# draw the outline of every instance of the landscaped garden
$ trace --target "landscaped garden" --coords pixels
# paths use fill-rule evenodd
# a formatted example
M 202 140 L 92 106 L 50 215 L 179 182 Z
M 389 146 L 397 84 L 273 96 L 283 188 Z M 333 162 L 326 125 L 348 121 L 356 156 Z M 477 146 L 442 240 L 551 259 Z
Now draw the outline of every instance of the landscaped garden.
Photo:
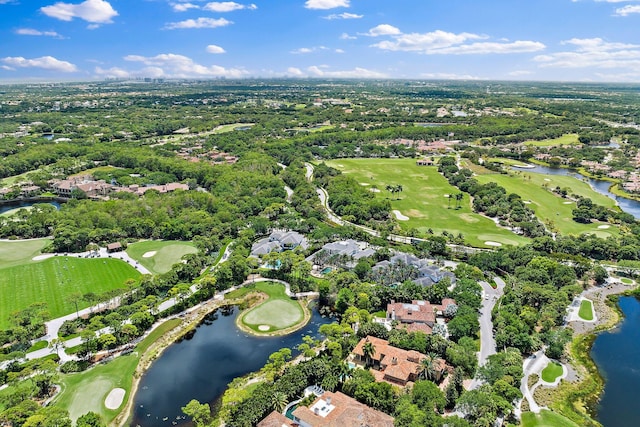
M 584 298 L 581 302 L 578 314 L 581 319 L 588 321 L 592 321 L 594 318 L 593 309 L 593 305 L 591 301 Z
M 86 259 L 61 256 L 53 257 L 40 261 L 25 260 L 23 255 L 23 263 L 0 269 L 0 329 L 9 327 L 9 317 L 12 312 L 24 309 L 33 303 L 44 302 L 50 318 L 54 318 L 74 312 L 76 308 L 72 295 L 91 293 L 98 295 L 114 289 L 125 289 L 124 283 L 129 279 L 137 279 L 141 274 L 124 261 L 115 259 Z M 78 299 L 76 300 L 79 310 L 96 303 Z
M 241 314 L 237 320 L 240 324 L 259 334 L 270 334 L 280 331 L 287 330 L 301 324 L 305 317 L 305 313 L 300 303 L 296 300 L 292 299 L 286 295 L 284 285 L 273 282 L 260 282 L 255 284 L 255 290 L 265 294 L 269 297 L 263 302 Z
M 162 274 L 168 272 L 174 264 L 179 263 L 184 255 L 197 252 L 197 248 L 191 242 L 177 241 L 163 241 L 149 240 L 130 244 L 127 248 L 127 254 L 154 274 Z
M 495 242 L 501 244 L 519 245 L 528 242 L 527 239 L 495 224 L 493 220 L 473 212 L 467 193 L 458 202 L 453 195 L 460 193 L 458 189 L 450 185 L 444 177 L 439 174 L 436 167 L 426 166 L 416 166 L 416 159 L 340 159 L 327 162 L 328 165 L 352 176 L 363 185 L 377 192 L 378 196 L 389 198 L 400 227 L 405 230 L 416 229 L 425 235 L 430 229 L 435 233 L 446 231 L 455 235 L 462 233 L 466 241 L 473 246 L 489 247 L 485 242 Z M 393 195 L 385 189 L 389 185 L 393 186 L 402 185 L 402 192 Z

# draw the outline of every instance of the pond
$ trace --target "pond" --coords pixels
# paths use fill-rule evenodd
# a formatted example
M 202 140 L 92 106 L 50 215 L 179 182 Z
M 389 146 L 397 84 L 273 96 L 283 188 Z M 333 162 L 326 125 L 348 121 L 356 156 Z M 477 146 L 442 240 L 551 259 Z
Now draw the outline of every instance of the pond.
M 532 168 L 512 168 L 515 170 L 526 172 L 531 172 L 544 174 L 572 176 L 586 182 L 597 192 L 607 196 L 615 200 L 620 208 L 625 212 L 633 215 L 636 219 L 640 219 L 640 202 L 638 201 L 618 196 L 610 192 L 609 188 L 612 184 L 611 182 L 602 180 L 595 179 L 583 176 L 579 173 L 569 169 L 561 168 L 554 168 L 536 165 Z
M 48 203 L 52 205 L 58 209 L 60 209 L 60 203 L 56 201 L 35 200 L 31 200 L 27 201 L 23 200 L 21 201 L 12 201 L 0 204 L 0 214 L 10 211 L 15 209 L 26 208 L 30 207 L 35 204 Z
M 258 370 L 265 364 L 270 354 L 284 347 L 293 348 L 300 344 L 304 335 L 318 336 L 318 329 L 321 324 L 330 323 L 330 319 L 321 317 L 315 310 L 309 323 L 299 331 L 280 337 L 258 337 L 246 334 L 236 327 L 235 320 L 240 310 L 234 306 L 218 309 L 207 316 L 191 335 L 167 348 L 142 378 L 134 402 L 134 413 L 131 425 L 144 427 L 181 425 L 187 422 L 181 410 L 191 399 L 211 403 L 212 409 L 228 385 L 233 379 Z
M 591 355 L 605 381 L 604 391 L 597 408 L 597 420 L 606 427 L 624 427 L 636 425 L 640 425 L 640 407 L 637 403 L 640 398 L 640 337 L 640 301 L 633 297 L 621 297 L 618 303 L 625 317 L 620 325 L 611 331 L 603 333 L 597 336 L 592 347 Z

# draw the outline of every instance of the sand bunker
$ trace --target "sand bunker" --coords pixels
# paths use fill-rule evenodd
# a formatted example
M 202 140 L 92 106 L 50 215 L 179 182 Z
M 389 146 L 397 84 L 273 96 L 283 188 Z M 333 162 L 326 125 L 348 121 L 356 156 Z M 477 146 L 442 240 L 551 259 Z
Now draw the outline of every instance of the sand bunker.
M 380 190 L 376 188 L 370 188 L 369 191 L 376 193 L 380 193 Z
M 530 204 L 533 202 L 529 201 L 523 201 L 524 204 Z
M 410 218 L 402 214 L 401 212 L 397 210 L 394 210 L 392 211 L 395 216 L 397 220 L 404 221 L 408 221 Z
M 119 408 L 122 404 L 125 394 L 125 390 L 121 388 L 113 388 L 107 396 L 105 400 L 105 405 L 107 409 L 114 410 Z
M 361 186 L 368 186 L 371 184 L 367 183 L 360 183 Z
M 545 178 L 544 181 L 550 182 L 551 180 L 552 179 Z
M 502 246 L 502 244 L 497 242 L 491 241 L 484 241 L 485 245 L 489 246 L 498 247 Z
M 596 228 L 601 229 L 606 229 L 610 228 L 610 225 L 600 225 Z
M 157 251 L 148 251 L 141 256 L 144 258 L 148 258 L 152 257 L 156 255 Z
M 266 331 L 270 330 L 270 326 L 266 325 L 259 325 L 258 328 L 260 331 Z
M 40 254 L 42 255 L 38 255 L 32 258 L 33 261 L 37 261 L 42 260 L 55 256 L 54 254 Z
M 563 202 L 563 204 L 567 205 L 572 204 L 575 202 L 568 201 L 567 202 Z

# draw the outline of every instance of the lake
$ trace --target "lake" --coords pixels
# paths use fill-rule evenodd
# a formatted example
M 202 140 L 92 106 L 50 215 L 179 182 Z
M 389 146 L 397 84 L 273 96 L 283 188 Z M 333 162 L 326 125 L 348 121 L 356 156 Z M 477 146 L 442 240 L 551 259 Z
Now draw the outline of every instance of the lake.
M 12 210 L 22 208 L 27 208 L 35 204 L 49 203 L 56 207 L 56 209 L 60 209 L 60 205 L 57 201 L 33 200 L 26 201 L 25 199 L 21 201 L 12 201 L 5 203 L 0 204 L 0 214 Z
M 144 375 L 134 400 L 134 413 L 131 425 L 144 427 L 167 426 L 186 424 L 181 408 L 192 399 L 210 403 L 212 408 L 233 379 L 258 370 L 265 364 L 270 354 L 284 347 L 293 348 L 300 344 L 304 335 L 318 336 L 318 329 L 321 324 L 330 323 L 331 319 L 321 317 L 315 310 L 309 323 L 299 331 L 280 337 L 256 337 L 240 331 L 234 323 L 240 309 L 233 306 L 220 308 L 209 314 L 191 335 L 167 348 Z
M 626 427 L 640 424 L 640 406 L 638 402 L 640 395 L 640 301 L 633 297 L 620 297 L 619 305 L 625 317 L 620 325 L 614 329 L 597 336 L 592 347 L 591 355 L 605 381 L 604 392 L 598 405 L 596 419 L 606 427 Z
M 610 192 L 609 188 L 612 184 L 611 182 L 602 180 L 595 179 L 583 176 L 579 173 L 569 169 L 561 168 L 554 168 L 536 165 L 532 168 L 512 168 L 515 170 L 523 172 L 531 172 L 544 174 L 572 176 L 589 183 L 594 190 L 599 193 L 607 196 L 615 200 L 620 208 L 625 212 L 633 215 L 636 219 L 640 219 L 640 202 L 638 201 L 618 196 Z

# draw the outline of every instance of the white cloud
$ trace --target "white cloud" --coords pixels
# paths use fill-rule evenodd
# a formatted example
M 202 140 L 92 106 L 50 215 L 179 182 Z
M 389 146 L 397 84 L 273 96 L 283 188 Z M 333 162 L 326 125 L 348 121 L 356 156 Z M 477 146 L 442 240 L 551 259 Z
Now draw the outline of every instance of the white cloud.
M 128 78 L 131 74 L 127 71 L 123 69 L 117 67 L 113 67 L 108 69 L 104 69 L 100 67 L 96 67 L 94 71 L 98 76 L 109 78 Z
M 358 78 L 362 79 L 371 78 L 386 78 L 389 76 L 384 73 L 363 68 L 357 67 L 351 70 L 342 70 L 332 71 L 328 69 L 329 67 L 325 65 L 321 65 L 319 66 L 311 66 L 303 70 L 296 67 L 289 67 L 287 70 L 287 75 L 298 77 L 327 78 Z
M 342 33 L 340 37 L 340 39 L 345 40 L 354 40 L 358 38 L 356 36 L 352 36 L 347 33 Z
M 330 20 L 343 19 L 358 19 L 363 18 L 364 15 L 360 15 L 351 13 L 348 13 L 344 12 L 346 13 L 336 14 L 332 14 L 324 17 L 322 18 Z
M 488 39 L 489 36 L 463 32 L 458 34 L 439 30 L 427 33 L 417 33 L 403 34 L 397 28 L 383 24 L 371 29 L 367 35 L 377 36 L 382 35 L 390 35 L 391 39 L 381 41 L 372 45 L 382 50 L 412 52 L 427 54 L 500 54 L 534 52 L 544 50 L 546 46 L 540 42 L 530 41 L 499 41 L 495 42 L 489 41 L 475 41 Z
M 402 33 L 398 28 L 388 24 L 381 24 L 369 30 L 369 32 L 364 34 L 373 37 L 388 35 L 398 35 Z
M 342 49 L 335 49 L 335 53 L 337 53 L 342 54 L 346 52 Z
M 42 31 L 30 28 L 20 28 L 15 31 L 15 33 L 19 35 L 42 36 L 46 36 L 58 38 L 63 38 L 60 34 L 54 31 Z
M 534 73 L 533 72 L 528 70 L 517 70 L 506 73 L 510 76 L 515 77 L 530 75 Z
M 420 76 L 427 79 L 446 80 L 480 80 L 483 78 L 475 76 L 466 74 L 444 73 L 424 73 Z
M 129 55 L 124 57 L 125 61 L 136 62 L 140 62 L 148 67 L 133 73 L 140 75 L 145 75 L 151 77 L 182 78 L 223 77 L 238 78 L 247 76 L 248 72 L 241 68 L 227 68 L 217 65 L 213 65 L 207 66 L 196 63 L 191 58 L 177 54 L 167 53 L 169 54 L 160 54 L 153 57 L 147 57 L 139 55 Z
M 325 46 L 317 46 L 309 48 L 305 47 L 300 48 L 290 51 L 290 53 L 295 54 L 306 54 L 315 52 L 320 51 L 329 50 L 329 48 Z
M 209 18 L 201 17 L 196 19 L 189 19 L 182 21 L 170 23 L 166 24 L 164 28 L 169 30 L 174 29 L 183 29 L 206 28 L 214 28 L 226 26 L 234 23 L 223 18 Z
M 339 7 L 350 7 L 350 0 L 306 0 L 305 7 L 309 9 L 331 9 Z
M 558 52 L 534 57 L 534 61 L 539 63 L 539 66 L 545 68 L 589 68 L 612 69 L 620 68 L 627 73 L 631 72 L 633 73 L 640 72 L 640 45 L 623 43 L 607 42 L 600 38 L 580 39 L 575 38 L 563 42 L 563 45 L 575 46 L 575 50 Z
M 0 61 L 9 66 L 15 68 L 40 68 L 48 70 L 63 72 L 73 72 L 77 71 L 77 67 L 73 64 L 69 62 L 59 60 L 51 56 L 45 56 L 37 58 L 29 59 L 22 57 L 6 57 L 1 59 Z
M 247 9 L 254 10 L 258 7 L 254 4 L 245 5 L 234 2 L 211 2 L 204 5 L 202 9 L 206 10 L 220 13 L 229 12 L 237 10 Z
M 201 7 L 197 5 L 192 3 L 173 3 L 171 5 L 174 11 L 179 12 L 184 12 L 189 10 L 190 9 L 198 9 Z
M 87 0 L 78 4 L 59 2 L 52 5 L 39 8 L 46 15 L 64 21 L 70 21 L 75 18 L 79 18 L 91 23 L 100 24 L 112 23 L 112 18 L 118 16 L 118 12 L 114 10 L 110 3 L 104 0 Z
M 618 16 L 627 16 L 633 14 L 639 14 L 640 12 L 640 5 L 626 5 L 625 7 L 619 8 L 615 10 L 615 15 Z
M 206 51 L 209 53 L 215 54 L 219 54 L 226 53 L 225 49 L 219 46 L 211 44 L 206 47 Z

